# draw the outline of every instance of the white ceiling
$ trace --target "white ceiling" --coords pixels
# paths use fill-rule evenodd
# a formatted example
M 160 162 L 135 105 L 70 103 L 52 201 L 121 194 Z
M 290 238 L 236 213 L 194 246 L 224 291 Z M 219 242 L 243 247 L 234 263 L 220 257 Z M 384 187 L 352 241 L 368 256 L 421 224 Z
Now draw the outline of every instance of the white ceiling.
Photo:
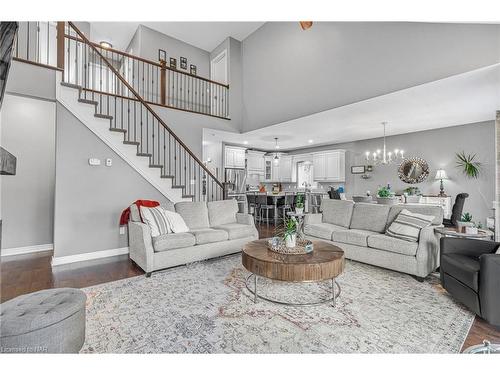
M 281 151 L 318 145 L 339 143 L 381 137 L 383 133 L 382 121 L 388 121 L 387 135 L 393 135 L 479 122 L 483 121 L 494 120 L 496 111 L 500 109 L 500 64 L 491 66 L 363 101 L 296 119 L 242 134 L 204 129 L 204 142 L 224 140 L 222 141 L 265 150 L 274 150 L 274 137 L 278 137 Z
M 230 36 L 241 41 L 260 27 L 265 22 L 91 22 L 91 39 L 96 42 L 105 40 L 111 43 L 114 48 L 121 50 L 126 49 L 139 24 L 142 24 L 146 26 L 209 52 L 213 51 L 223 40 Z

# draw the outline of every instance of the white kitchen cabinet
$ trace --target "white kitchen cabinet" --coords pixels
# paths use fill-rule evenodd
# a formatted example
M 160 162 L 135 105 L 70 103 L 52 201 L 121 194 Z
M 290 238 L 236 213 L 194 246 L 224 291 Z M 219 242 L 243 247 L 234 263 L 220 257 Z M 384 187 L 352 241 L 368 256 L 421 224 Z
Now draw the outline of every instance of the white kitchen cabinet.
M 264 160 L 265 160 L 264 182 L 271 182 L 273 177 L 272 173 L 273 171 L 272 164 L 273 166 L 272 157 L 270 156 L 265 156 Z
M 292 157 L 290 156 L 285 156 L 285 155 L 280 157 L 279 164 L 279 177 L 278 181 L 283 182 L 291 182 L 292 178 Z
M 313 154 L 313 172 L 315 181 L 336 182 L 345 182 L 345 150 L 334 150 L 332 151 L 326 151 Z
M 247 170 L 249 173 L 252 172 L 258 172 L 263 174 L 265 170 L 265 165 L 264 152 L 248 150 L 246 154 L 247 162 Z
M 229 146 L 225 146 L 224 160 L 224 164 L 226 168 L 245 168 L 245 149 L 237 147 Z

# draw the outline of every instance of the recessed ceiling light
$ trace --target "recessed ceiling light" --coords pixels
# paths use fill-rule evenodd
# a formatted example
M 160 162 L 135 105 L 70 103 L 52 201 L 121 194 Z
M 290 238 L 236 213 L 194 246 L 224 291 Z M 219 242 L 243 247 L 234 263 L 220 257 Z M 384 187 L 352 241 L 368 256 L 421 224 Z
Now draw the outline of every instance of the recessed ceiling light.
M 243 144 L 247 145 L 248 143 L 248 141 L 244 141 Z
M 308 143 L 313 143 L 313 141 L 314 140 L 310 139 L 309 138 Z
M 112 48 L 112 44 L 106 41 L 100 41 L 99 45 L 104 48 L 108 48 L 106 49 Z

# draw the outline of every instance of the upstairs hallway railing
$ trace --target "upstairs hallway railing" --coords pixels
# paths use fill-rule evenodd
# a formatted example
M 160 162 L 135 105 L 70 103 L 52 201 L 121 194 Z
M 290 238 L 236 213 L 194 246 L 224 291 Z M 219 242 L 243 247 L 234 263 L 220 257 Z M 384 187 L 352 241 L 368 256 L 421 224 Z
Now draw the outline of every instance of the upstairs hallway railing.
M 110 48 L 106 48 L 97 43 L 90 42 L 113 66 L 148 104 L 153 104 L 184 111 L 206 115 L 229 120 L 229 85 L 217 82 L 169 67 L 165 61 L 154 62 L 125 52 Z M 20 22 L 16 40 L 14 59 L 53 68 L 61 67 L 58 61 L 57 36 L 60 34 L 57 26 L 59 22 Z M 129 94 L 127 88 L 117 84 L 116 79 L 106 66 L 99 66 L 97 61 L 88 61 L 87 72 L 96 75 L 88 77 L 88 85 L 83 89 L 126 96 Z M 83 40 L 76 33 L 69 31 L 65 38 L 71 39 L 83 45 Z M 67 54 L 75 53 L 69 67 L 75 67 L 76 51 L 66 51 Z
M 57 22 L 57 27 L 56 68 L 63 71 L 63 84 L 79 89 L 79 102 L 95 105 L 96 117 L 110 120 L 110 131 L 124 133 L 124 143 L 137 146 L 137 156 L 149 157 L 149 167 L 161 169 L 161 177 L 172 181 L 172 187 L 182 189 L 183 198 L 190 198 L 196 201 L 208 201 L 224 199 L 224 190 L 223 185 L 202 162 L 169 127 L 120 72 L 116 63 L 120 59 L 111 57 L 109 60 L 96 45 L 88 40 L 84 34 L 71 22 Z M 37 60 L 31 63 L 40 64 Z M 94 89 L 99 85 L 99 90 Z

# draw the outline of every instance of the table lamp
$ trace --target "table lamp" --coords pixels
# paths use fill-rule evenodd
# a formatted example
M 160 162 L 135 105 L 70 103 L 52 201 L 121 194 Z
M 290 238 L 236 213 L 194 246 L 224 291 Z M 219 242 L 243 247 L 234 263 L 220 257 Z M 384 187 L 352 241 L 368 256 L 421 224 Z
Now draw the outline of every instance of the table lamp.
M 444 191 L 444 187 L 443 180 L 448 178 L 445 170 L 441 169 L 440 169 L 436 171 L 435 181 L 436 180 L 440 180 L 440 191 L 439 196 L 443 197 L 447 196 L 446 195 Z

